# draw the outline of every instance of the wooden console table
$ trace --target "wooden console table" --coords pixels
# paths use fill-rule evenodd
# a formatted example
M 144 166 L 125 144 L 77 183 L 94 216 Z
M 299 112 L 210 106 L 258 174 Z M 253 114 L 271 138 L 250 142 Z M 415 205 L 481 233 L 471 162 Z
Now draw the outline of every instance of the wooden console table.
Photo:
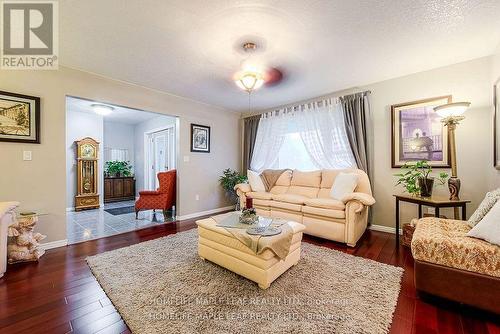
M 440 217 L 440 208 L 461 208 L 462 210 L 461 219 L 466 220 L 466 204 L 472 202 L 469 200 L 451 200 L 447 197 L 438 196 L 426 197 L 415 196 L 407 194 L 395 194 L 394 196 L 396 200 L 396 245 L 400 244 L 399 243 L 400 217 L 400 211 L 399 207 L 400 201 L 404 202 L 413 203 L 418 205 L 418 218 L 422 218 L 423 214 L 422 209 L 423 206 L 434 207 L 435 209 L 435 217 Z M 455 219 L 459 219 L 456 216 Z
M 115 201 L 135 200 L 135 177 L 104 177 L 104 203 L 117 202 Z

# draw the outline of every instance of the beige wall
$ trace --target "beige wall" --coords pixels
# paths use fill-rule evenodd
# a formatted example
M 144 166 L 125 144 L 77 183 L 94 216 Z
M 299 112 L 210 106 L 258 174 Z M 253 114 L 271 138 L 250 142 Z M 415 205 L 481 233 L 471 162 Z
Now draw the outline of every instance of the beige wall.
M 465 114 L 466 118 L 458 127 L 456 131 L 458 175 L 462 182 L 461 197 L 471 199 L 472 203 L 468 208 L 469 216 L 482 199 L 486 191 L 493 187 L 485 176 L 493 171 L 492 162 L 491 93 L 490 78 L 491 58 L 487 57 L 471 61 L 369 85 L 361 88 L 372 91 L 372 108 L 374 127 L 374 177 L 375 197 L 377 201 L 374 212 L 374 224 L 388 226 L 394 226 L 394 201 L 392 194 L 396 191 L 402 191 L 394 188 L 395 179 L 393 175 L 398 170 L 390 168 L 391 156 L 391 122 L 390 108 L 392 104 L 451 94 L 454 101 L 471 101 L 471 107 Z M 403 204 L 402 209 L 402 222 L 407 221 L 416 216 L 416 207 L 411 204 Z M 448 195 L 447 187 L 439 187 L 434 190 L 443 195 Z M 444 214 L 451 218 L 451 211 L 445 211 Z
M 374 172 L 373 182 L 375 191 L 374 195 L 377 201 L 375 205 L 373 224 L 394 227 L 395 219 L 393 194 L 403 189 L 394 187 L 396 179 L 393 175 L 399 170 L 391 168 L 391 121 L 390 106 L 394 104 L 451 94 L 454 101 L 469 101 L 473 104 L 466 114 L 466 119 L 457 127 L 458 173 L 462 183 L 461 197 L 472 199 L 472 203 L 468 208 L 468 216 L 473 212 L 484 196 L 485 192 L 500 184 L 498 172 L 492 167 L 492 125 L 491 121 L 492 101 L 492 88 L 491 83 L 493 56 L 479 59 L 359 87 L 355 91 L 371 90 L 371 105 L 373 122 Z M 402 204 L 402 222 L 408 221 L 417 215 L 416 206 L 409 204 Z M 446 186 L 435 188 L 436 193 L 445 195 L 449 194 Z M 352 93 L 353 89 L 328 94 L 327 96 L 337 96 Z M 451 218 L 451 210 L 442 212 Z M 498 58 L 498 69 L 500 69 L 500 58 Z
M 238 114 L 201 103 L 88 73 L 62 67 L 57 71 L 0 71 L 1 90 L 41 97 L 41 145 L 0 142 L 0 201 L 17 200 L 27 209 L 40 209 L 50 214 L 41 219 L 38 230 L 48 236 L 45 242 L 66 239 L 65 217 L 66 173 L 65 123 L 65 95 L 81 97 L 154 112 L 180 116 L 180 160 L 178 166 L 180 184 L 178 205 L 180 216 L 225 206 L 229 204 L 217 183 L 218 176 L 224 168 L 240 168 L 240 156 Z M 211 154 L 190 153 L 189 130 L 191 122 L 212 126 Z M 22 161 L 22 150 L 31 150 L 33 154 L 33 161 Z M 189 162 L 184 162 L 183 156 L 189 156 Z M 194 199 L 197 193 L 200 198 L 199 202 Z

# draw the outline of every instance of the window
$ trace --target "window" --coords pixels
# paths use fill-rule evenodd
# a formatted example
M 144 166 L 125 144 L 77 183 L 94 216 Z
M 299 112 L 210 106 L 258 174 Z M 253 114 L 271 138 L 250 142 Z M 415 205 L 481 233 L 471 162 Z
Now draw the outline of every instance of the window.
M 297 169 L 303 171 L 308 171 L 317 170 L 318 168 L 311 159 L 302 140 L 299 132 L 292 132 L 286 134 L 283 144 L 279 151 L 278 158 L 275 163 L 273 167 L 275 169 Z

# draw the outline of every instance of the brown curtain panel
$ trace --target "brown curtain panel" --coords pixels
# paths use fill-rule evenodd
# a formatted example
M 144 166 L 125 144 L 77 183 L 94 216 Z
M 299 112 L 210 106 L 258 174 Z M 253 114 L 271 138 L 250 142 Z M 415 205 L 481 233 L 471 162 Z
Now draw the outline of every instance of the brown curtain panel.
M 244 130 L 243 165 L 244 171 L 242 172 L 246 175 L 247 171 L 250 167 L 251 160 L 253 153 L 256 137 L 261 115 L 255 115 L 257 116 L 252 116 L 244 119 Z

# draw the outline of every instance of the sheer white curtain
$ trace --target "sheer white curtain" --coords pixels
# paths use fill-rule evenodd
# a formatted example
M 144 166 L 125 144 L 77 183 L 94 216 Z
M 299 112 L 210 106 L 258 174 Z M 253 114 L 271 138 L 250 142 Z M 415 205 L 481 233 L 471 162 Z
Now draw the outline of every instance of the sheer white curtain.
M 280 111 L 263 114 L 260 120 L 253 153 L 250 166 L 251 169 L 259 172 L 274 165 L 284 141 L 287 128 L 287 117 L 283 112 Z
M 323 100 L 325 101 L 316 102 L 303 106 L 301 111 L 295 112 L 296 123 L 305 147 L 310 157 L 316 166 L 320 169 L 326 169 L 347 168 L 356 167 L 356 163 L 349 143 L 346 131 L 342 107 L 338 99 Z
M 279 110 L 262 115 L 260 120 L 250 167 L 254 171 L 260 172 L 265 169 L 287 168 L 308 170 L 315 169 L 334 169 L 355 167 L 356 163 L 352 153 L 346 132 L 342 107 L 338 99 L 331 99 Z

